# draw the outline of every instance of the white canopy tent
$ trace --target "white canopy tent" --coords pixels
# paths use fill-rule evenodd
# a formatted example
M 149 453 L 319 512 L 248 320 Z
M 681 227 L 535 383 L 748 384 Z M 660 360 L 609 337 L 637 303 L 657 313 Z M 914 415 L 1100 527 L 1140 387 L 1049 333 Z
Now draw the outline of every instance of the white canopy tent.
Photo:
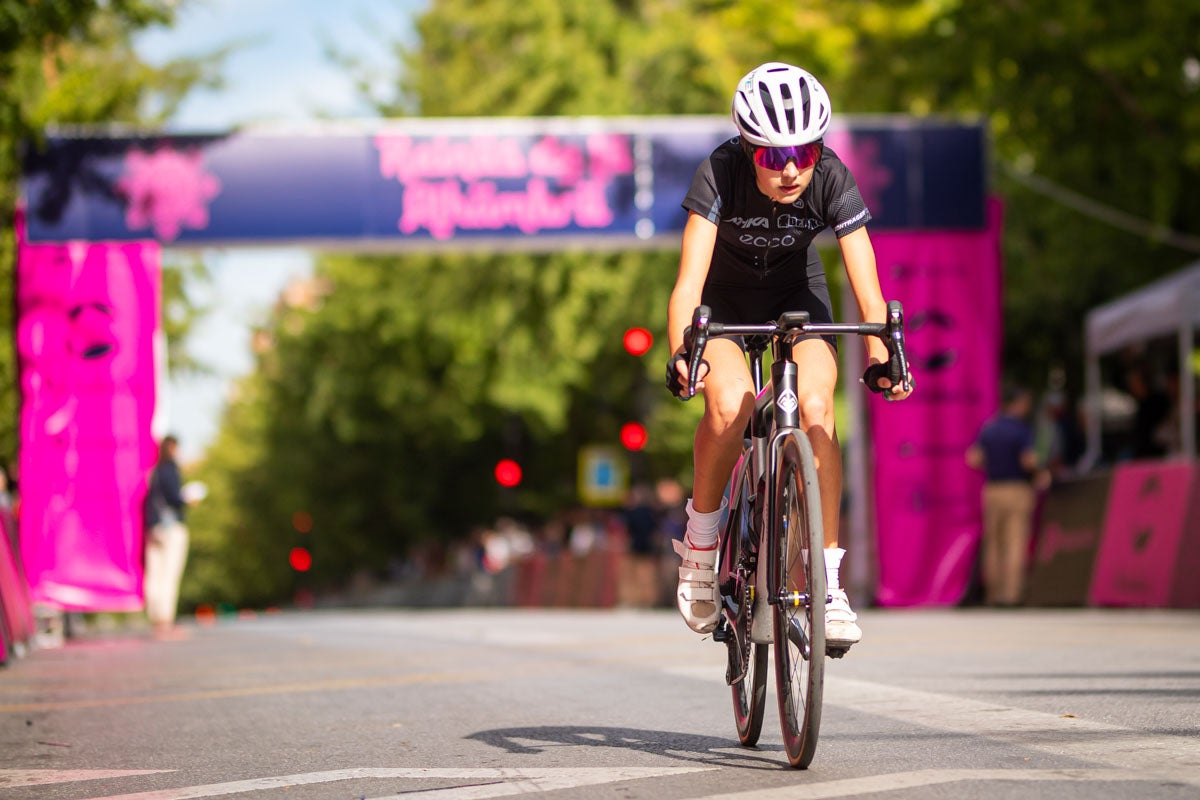
M 1101 417 L 1099 413 L 1101 393 L 1100 357 L 1127 346 L 1152 339 L 1174 335 L 1178 343 L 1179 373 L 1181 377 L 1179 402 L 1182 409 L 1194 409 L 1196 401 L 1195 381 L 1188 378 L 1193 374 L 1192 355 L 1195 332 L 1200 329 L 1200 261 L 1184 269 L 1092 310 L 1087 314 L 1085 326 L 1086 348 L 1086 375 L 1088 438 L 1087 462 L 1094 463 L 1101 453 Z M 1195 414 L 1180 413 L 1180 430 L 1181 454 L 1191 459 L 1196 457 Z

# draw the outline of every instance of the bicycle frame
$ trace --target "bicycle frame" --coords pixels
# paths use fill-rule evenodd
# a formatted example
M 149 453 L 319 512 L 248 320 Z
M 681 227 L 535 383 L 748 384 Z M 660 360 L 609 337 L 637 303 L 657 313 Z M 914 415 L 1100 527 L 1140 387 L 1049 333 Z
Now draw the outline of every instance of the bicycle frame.
M 778 462 L 780 442 L 800 429 L 798 402 L 798 369 L 792 358 L 793 343 L 803 334 L 803 329 L 793 329 L 786 334 L 770 336 L 752 333 L 746 343 L 756 401 L 748 425 L 748 445 L 743 455 L 748 464 L 739 463 L 735 469 L 729 507 L 734 507 L 741 498 L 732 492 L 740 492 L 744 484 L 739 478 L 742 470 L 749 468 L 751 487 L 764 487 L 771 472 L 770 466 Z M 757 558 L 756 593 L 774 605 L 779 594 L 778 577 L 770 570 L 771 560 L 759 557 L 767 551 L 763 540 L 768 528 L 764 521 L 773 519 L 777 511 L 774 507 L 774 492 L 755 489 L 751 503 L 756 519 L 754 529 L 757 535 L 749 544 Z M 763 362 L 769 342 L 772 352 L 771 383 L 763 384 Z M 754 498 L 762 498 L 765 493 L 766 503 L 755 503 Z M 764 614 L 755 614 L 755 620 L 761 624 Z
M 888 305 L 888 319 L 883 323 L 812 323 L 808 312 L 786 312 L 776 322 L 759 324 L 728 324 L 711 321 L 711 313 L 705 305 L 697 308 L 685 337 L 686 348 L 691 354 L 689 366 L 689 386 L 695 385 L 704 348 L 711 336 L 744 336 L 756 401 L 748 423 L 749 445 L 734 471 L 729 506 L 736 507 L 743 484 L 740 478 L 747 456 L 755 496 L 778 459 L 780 443 L 794 432 L 802 432 L 799 413 L 798 368 L 792 357 L 794 345 L 800 338 L 815 335 L 874 335 L 884 340 L 895 362 L 891 376 L 893 381 L 910 383 L 904 347 L 903 314 L 900 304 L 894 301 Z M 780 601 L 776 575 L 762 573 L 768 564 L 761 558 L 758 562 L 757 592 L 765 592 L 768 603 L 774 604 Z M 767 503 L 754 509 L 758 520 L 775 519 L 774 494 L 767 491 Z M 771 383 L 764 386 L 763 361 L 768 345 L 772 349 Z M 766 533 L 766 525 L 755 524 L 759 540 L 750 544 L 758 555 L 764 552 L 761 539 Z M 722 565 L 723 576 L 728 565 Z

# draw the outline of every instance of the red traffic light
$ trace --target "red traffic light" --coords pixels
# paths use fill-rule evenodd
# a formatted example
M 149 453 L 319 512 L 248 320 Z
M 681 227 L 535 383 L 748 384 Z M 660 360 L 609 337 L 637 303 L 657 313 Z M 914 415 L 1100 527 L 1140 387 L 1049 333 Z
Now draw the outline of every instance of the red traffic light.
M 643 449 L 647 442 L 647 433 L 645 427 L 641 424 L 637 422 L 628 422 L 621 428 L 620 435 L 620 440 L 623 446 L 629 450 L 636 451 Z
M 648 352 L 653 343 L 653 337 L 648 329 L 641 327 L 632 327 L 625 332 L 623 340 L 624 346 L 627 352 L 634 356 L 641 356 Z
M 308 550 L 304 548 L 297 547 L 292 549 L 289 555 L 289 562 L 292 568 L 298 572 L 306 572 L 312 567 L 312 557 Z
M 494 474 L 497 483 L 506 488 L 512 488 L 518 486 L 522 479 L 522 470 L 519 464 L 515 461 L 511 459 L 503 459 L 496 464 Z

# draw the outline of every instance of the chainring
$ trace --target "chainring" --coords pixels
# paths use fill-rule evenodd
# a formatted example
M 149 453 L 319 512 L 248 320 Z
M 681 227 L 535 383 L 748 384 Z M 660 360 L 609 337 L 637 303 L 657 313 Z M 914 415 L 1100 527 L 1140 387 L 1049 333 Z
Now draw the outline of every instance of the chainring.
M 738 596 L 738 612 L 733 617 L 731 627 L 732 636 L 728 639 L 729 655 L 730 656 L 726 682 L 731 685 L 747 676 L 751 651 L 750 635 L 754 604 L 754 586 L 755 564 L 746 564 L 744 556 L 740 561 L 736 574 L 734 591 Z

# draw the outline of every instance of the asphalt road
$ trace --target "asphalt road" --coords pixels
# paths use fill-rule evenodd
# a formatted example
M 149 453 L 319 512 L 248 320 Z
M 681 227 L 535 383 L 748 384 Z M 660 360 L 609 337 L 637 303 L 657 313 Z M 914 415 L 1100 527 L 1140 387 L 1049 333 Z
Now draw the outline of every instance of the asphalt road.
M 718 797 L 745 800 L 864 797 L 894 800 L 953 798 L 1189 798 L 1200 798 L 1200 614 L 1180 612 L 1042 611 L 878 611 L 861 613 L 866 638 L 843 660 L 829 662 L 821 737 L 815 761 L 806 772 L 788 769 L 772 702 L 758 749 L 744 749 L 736 741 L 724 673 L 724 647 L 690 633 L 672 612 L 463 610 L 419 611 L 393 610 L 289 613 L 192 628 L 186 641 L 156 642 L 141 634 L 107 634 L 36 652 L 0 673 L 0 798 L 7 800 L 176 800 L 217 797 L 251 800 L 355 800 L 408 796 L 418 800 L 464 800 L 523 795 L 618 800 Z

